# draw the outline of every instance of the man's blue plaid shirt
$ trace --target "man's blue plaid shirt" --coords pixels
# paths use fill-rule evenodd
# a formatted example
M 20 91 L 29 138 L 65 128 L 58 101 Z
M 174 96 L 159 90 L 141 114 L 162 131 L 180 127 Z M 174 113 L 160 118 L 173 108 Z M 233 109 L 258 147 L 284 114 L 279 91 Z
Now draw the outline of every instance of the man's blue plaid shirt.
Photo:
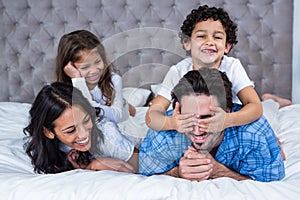
M 247 125 L 232 127 L 225 129 L 223 141 L 220 145 L 216 154 L 215 159 L 226 166 L 230 169 L 243 175 L 249 176 L 254 180 L 266 182 L 271 181 L 280 180 L 285 177 L 284 164 L 280 151 L 280 148 L 275 135 L 269 124 L 265 118 L 261 116 L 261 118 Z M 170 170 L 178 165 L 180 159 L 191 143 L 189 139 L 185 135 L 174 130 L 166 131 L 155 131 L 150 128 L 147 134 L 140 146 L 139 159 L 139 173 L 146 175 L 160 174 Z M 236 104 L 232 110 L 232 112 L 239 110 L 241 106 Z M 166 115 L 172 115 L 172 111 L 168 111 Z

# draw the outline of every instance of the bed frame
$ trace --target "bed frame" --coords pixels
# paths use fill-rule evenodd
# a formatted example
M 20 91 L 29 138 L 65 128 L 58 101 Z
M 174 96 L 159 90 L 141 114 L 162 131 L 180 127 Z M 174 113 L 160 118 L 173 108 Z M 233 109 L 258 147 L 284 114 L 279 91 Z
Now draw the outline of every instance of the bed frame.
M 178 33 L 184 18 L 190 10 L 204 4 L 224 7 L 238 24 L 238 43 L 229 54 L 240 59 L 251 79 L 255 82 L 256 90 L 259 94 L 270 92 L 283 97 L 291 98 L 292 70 L 292 34 L 293 0 L 263 0 L 259 1 L 239 0 L 192 0 L 188 1 L 170 0 L 118 0 L 114 1 L 108 0 L 72 0 L 68 1 L 52 0 L 0 0 L 0 7 L 0 86 L 0 101 L 26 102 L 31 103 L 35 96 L 42 86 L 54 80 L 55 59 L 57 47 L 60 37 L 64 34 L 77 29 L 88 29 L 97 35 L 105 45 L 109 56 L 112 61 L 123 76 L 123 87 L 129 86 L 142 87 L 149 84 L 161 82 L 169 67 L 183 58 L 185 54 L 179 41 Z

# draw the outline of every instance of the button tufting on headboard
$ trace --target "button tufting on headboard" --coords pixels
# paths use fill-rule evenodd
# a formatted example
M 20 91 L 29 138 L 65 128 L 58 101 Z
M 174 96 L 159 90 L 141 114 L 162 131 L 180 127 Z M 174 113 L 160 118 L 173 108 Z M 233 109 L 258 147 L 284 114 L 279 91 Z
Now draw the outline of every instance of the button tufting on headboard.
M 182 21 L 192 8 L 196 8 L 202 4 L 206 4 L 224 7 L 238 24 L 238 43 L 229 54 L 240 59 L 247 71 L 249 76 L 255 83 L 257 92 L 261 94 L 265 92 L 270 92 L 286 98 L 291 98 L 292 34 L 293 0 L 265 0 L 259 1 L 241 0 L 237 1 L 227 0 L 192 0 L 188 1 L 174 0 L 118 0 L 114 1 L 108 0 L 65 1 L 57 0 L 0 0 L 0 79 L 1 83 L 0 94 L 0 101 L 13 101 L 32 102 L 35 95 L 43 85 L 54 80 L 54 71 L 56 51 L 59 40 L 62 35 L 76 29 L 88 29 L 97 35 L 103 42 L 111 59 L 123 76 L 124 86 L 139 86 L 161 81 L 168 68 L 183 58 L 185 54 L 180 43 L 178 35 Z

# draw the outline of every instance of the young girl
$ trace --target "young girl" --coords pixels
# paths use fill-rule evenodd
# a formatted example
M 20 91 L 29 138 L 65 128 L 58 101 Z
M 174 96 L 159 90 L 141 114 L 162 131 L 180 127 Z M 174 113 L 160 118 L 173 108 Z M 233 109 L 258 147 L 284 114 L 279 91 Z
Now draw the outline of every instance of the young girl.
M 135 172 L 136 163 L 133 159 L 133 148 L 130 142 L 124 138 L 113 138 L 108 135 L 103 134 L 97 127 L 101 121 L 96 119 L 95 110 L 83 96 L 81 92 L 77 89 L 68 84 L 56 82 L 49 85 L 44 86 L 38 94 L 30 110 L 30 121 L 28 126 L 24 129 L 24 133 L 31 136 L 25 145 L 27 153 L 31 159 L 34 166 L 34 170 L 39 173 L 57 173 L 78 168 L 94 170 L 110 170 L 126 172 Z
M 104 47 L 97 37 L 89 31 L 83 30 L 78 30 L 63 36 L 60 40 L 58 47 L 56 62 L 56 71 L 57 81 L 73 84 L 73 85 L 81 90 L 86 98 L 88 98 L 93 107 L 101 108 L 102 112 L 101 115 L 110 120 L 116 123 L 126 119 L 128 115 L 128 110 L 123 110 L 122 83 L 121 77 L 115 72 L 113 64 L 108 61 Z M 134 115 L 135 110 L 130 104 L 129 106 L 131 115 Z

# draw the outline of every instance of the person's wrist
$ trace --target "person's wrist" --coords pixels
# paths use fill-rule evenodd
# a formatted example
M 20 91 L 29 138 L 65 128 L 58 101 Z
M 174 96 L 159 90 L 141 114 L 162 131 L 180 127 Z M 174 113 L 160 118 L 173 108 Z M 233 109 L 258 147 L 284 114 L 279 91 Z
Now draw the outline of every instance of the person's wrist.
M 228 128 L 233 126 L 232 116 L 231 113 L 226 113 L 225 116 L 225 120 L 223 121 L 225 121 L 224 125 L 224 129 Z

